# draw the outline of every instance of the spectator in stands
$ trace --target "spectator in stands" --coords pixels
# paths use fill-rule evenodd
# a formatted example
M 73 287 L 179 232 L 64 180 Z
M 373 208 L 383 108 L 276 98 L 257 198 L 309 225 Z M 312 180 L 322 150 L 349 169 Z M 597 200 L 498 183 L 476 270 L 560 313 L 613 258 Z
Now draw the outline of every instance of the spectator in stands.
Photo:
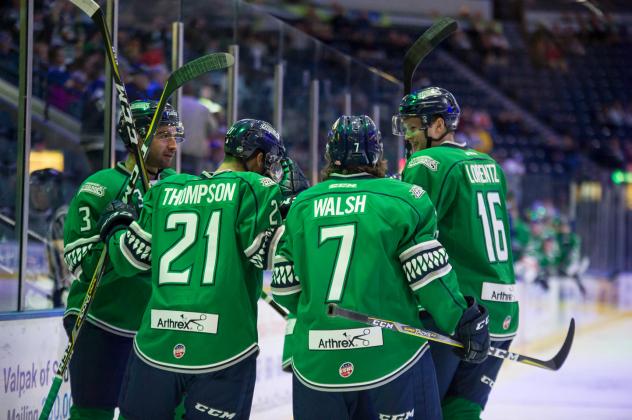
M 182 172 L 192 173 L 198 175 L 204 170 L 209 170 L 208 166 L 208 162 L 211 155 L 211 149 L 209 144 L 209 140 L 212 133 L 217 127 L 217 123 L 208 108 L 201 104 L 197 97 L 197 93 L 192 84 L 185 84 L 183 87 L 183 93 L 181 105 L 181 116 L 184 127 L 186 127 L 186 141 L 181 144 L 182 160 Z

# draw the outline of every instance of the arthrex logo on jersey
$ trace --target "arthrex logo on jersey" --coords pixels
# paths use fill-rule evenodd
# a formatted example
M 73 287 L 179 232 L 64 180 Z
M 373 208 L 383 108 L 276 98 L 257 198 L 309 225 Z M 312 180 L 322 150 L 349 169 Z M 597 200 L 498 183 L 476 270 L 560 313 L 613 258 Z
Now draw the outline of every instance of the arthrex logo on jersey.
M 164 329 L 187 332 L 194 332 L 214 334 L 217 333 L 218 315 L 214 314 L 192 312 L 176 311 L 160 310 L 152 309 L 151 314 L 151 327 L 155 329 Z
M 382 330 L 377 327 L 362 328 L 342 330 L 309 330 L 309 350 L 345 350 L 370 347 L 379 346 L 383 346 Z
M 481 299 L 484 300 L 500 302 L 518 302 L 517 290 L 515 284 L 507 284 L 509 285 L 492 283 L 488 282 L 484 282 L 482 286 Z

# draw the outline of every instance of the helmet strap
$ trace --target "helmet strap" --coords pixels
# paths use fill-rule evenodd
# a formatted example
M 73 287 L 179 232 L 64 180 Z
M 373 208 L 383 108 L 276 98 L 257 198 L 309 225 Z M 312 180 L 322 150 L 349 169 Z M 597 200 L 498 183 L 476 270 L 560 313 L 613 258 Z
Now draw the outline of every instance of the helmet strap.
M 430 148 L 432 144 L 432 142 L 438 142 L 442 140 L 445 136 L 451 132 L 451 130 L 446 127 L 446 131 L 439 137 L 438 138 L 434 138 L 430 137 L 428 133 L 428 128 L 430 127 L 426 127 L 424 130 L 424 134 L 426 138 L 426 148 Z

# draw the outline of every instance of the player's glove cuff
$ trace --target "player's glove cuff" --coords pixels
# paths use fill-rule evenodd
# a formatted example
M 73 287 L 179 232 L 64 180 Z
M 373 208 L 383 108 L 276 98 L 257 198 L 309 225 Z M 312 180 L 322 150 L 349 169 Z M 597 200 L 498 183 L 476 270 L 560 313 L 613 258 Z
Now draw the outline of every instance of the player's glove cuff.
M 101 240 L 107 244 L 112 235 L 119 230 L 126 229 L 138 217 L 134 207 L 119 200 L 114 200 L 106 207 L 97 224 Z

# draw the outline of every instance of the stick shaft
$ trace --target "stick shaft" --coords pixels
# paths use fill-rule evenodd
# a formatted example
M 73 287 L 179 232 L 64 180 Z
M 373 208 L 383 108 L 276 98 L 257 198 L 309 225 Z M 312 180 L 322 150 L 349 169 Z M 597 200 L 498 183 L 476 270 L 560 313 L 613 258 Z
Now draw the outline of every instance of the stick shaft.
M 418 328 L 397 322 L 383 319 L 347 309 L 342 308 L 335 304 L 330 304 L 328 308 L 328 312 L 330 316 L 336 316 L 397 332 L 437 342 L 459 348 L 463 348 L 462 343 L 448 336 L 431 331 Z M 490 347 L 488 355 L 502 359 L 509 360 L 550 370 L 558 370 L 564 362 L 570 350 L 574 334 L 574 320 L 571 320 L 568 332 L 561 349 L 551 360 L 542 360 L 512 352 L 500 348 Z

